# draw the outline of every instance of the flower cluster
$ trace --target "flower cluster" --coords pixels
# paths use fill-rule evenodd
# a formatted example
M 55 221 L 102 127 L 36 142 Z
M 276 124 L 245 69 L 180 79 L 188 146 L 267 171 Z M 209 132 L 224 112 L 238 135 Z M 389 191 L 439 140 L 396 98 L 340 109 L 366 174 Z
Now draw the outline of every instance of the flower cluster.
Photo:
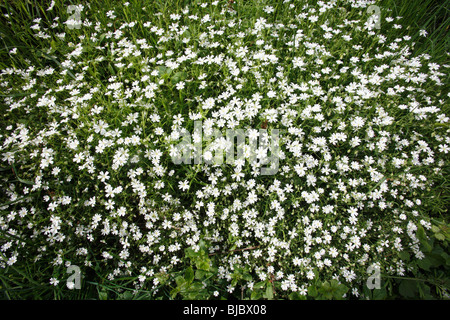
M 47 284 L 56 286 L 65 276 L 65 269 L 73 263 L 82 269 L 101 268 L 110 282 L 125 275 L 134 277 L 133 288 L 160 288 L 161 274 L 175 274 L 186 267 L 185 248 L 200 249 L 200 240 L 208 244 L 208 253 L 218 268 L 217 281 L 226 283 L 230 294 L 237 288 L 231 284 L 235 268 L 249 266 L 254 280 L 241 284 L 250 289 L 259 281 L 276 281 L 283 295 L 294 291 L 306 296 L 308 286 L 316 279 L 335 279 L 353 288 L 352 294 L 358 295 L 367 278 L 366 269 L 375 263 L 387 274 L 402 275 L 406 272 L 401 252 L 410 252 L 414 259 L 423 259 L 416 233 L 419 227 L 430 229 L 430 218 L 421 202 L 442 172 L 449 150 L 448 117 L 442 109 L 447 98 L 439 93 L 447 66 L 437 65 L 428 54 L 412 55 L 414 43 L 409 35 L 401 35 L 400 17 L 385 17 L 381 22 L 382 30 L 376 30 L 365 14 L 369 1 L 318 1 L 316 5 L 302 5 L 286 0 L 279 7 L 267 6 L 257 15 L 240 17 L 228 1 L 202 2 L 171 13 L 157 13 L 144 6 L 140 20 L 130 17 L 131 4 L 104 11 L 104 21 L 89 20 L 93 8 L 83 7 L 80 29 L 68 29 L 62 18 L 47 22 L 37 19 L 32 27 L 35 37 L 45 44 L 42 54 L 48 63 L 15 65 L 0 71 L 2 102 L 6 107 L 0 136 L 2 168 L 10 171 L 0 184 L 3 192 L 0 220 L 0 269 L 20 264 L 50 262 Z M 261 175 L 258 164 L 246 160 L 220 164 L 201 163 L 173 164 L 174 146 L 201 119 L 204 135 L 240 128 L 248 130 L 250 142 L 261 128 L 280 131 L 279 170 L 275 175 Z M 216 138 L 214 152 L 224 150 L 226 140 Z M 277 10 L 290 11 L 283 20 L 277 20 Z M 194 133 L 191 148 L 195 155 L 197 137 Z M 204 160 L 211 160 L 212 153 L 203 153 Z M 20 55 L 20 47 L 10 54 Z

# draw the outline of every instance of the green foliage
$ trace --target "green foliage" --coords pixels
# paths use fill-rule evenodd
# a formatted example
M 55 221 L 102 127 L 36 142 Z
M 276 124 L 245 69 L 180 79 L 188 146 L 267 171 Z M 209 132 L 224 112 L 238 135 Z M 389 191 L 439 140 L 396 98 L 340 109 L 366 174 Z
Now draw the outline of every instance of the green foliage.
M 408 275 L 404 277 L 395 277 L 385 276 L 388 283 L 392 288 L 392 293 L 389 298 L 406 299 L 425 299 L 429 300 L 438 299 L 450 299 L 450 281 L 449 277 L 450 271 L 449 243 L 450 239 L 448 231 L 450 226 L 442 221 L 434 220 L 431 228 L 431 232 L 427 233 L 422 226 L 418 227 L 417 234 L 424 256 L 422 259 L 411 259 L 408 253 L 402 253 L 401 258 L 407 262 Z M 388 296 L 384 294 L 380 296 L 373 296 L 374 299 L 384 299 Z
M 333 57 L 324 55 L 308 65 L 323 64 L 324 69 L 311 78 L 309 68 L 302 71 L 284 62 L 273 68 L 270 64 L 270 55 L 289 60 L 293 55 L 306 56 L 304 46 L 285 46 L 292 22 L 305 32 L 304 43 L 316 42 L 315 34 L 344 21 L 359 20 L 367 12 L 345 5 L 335 14 L 317 12 L 318 26 L 293 14 L 288 5 L 300 2 L 282 3 L 280 1 L 219 1 L 228 10 L 223 13 L 207 1 L 130 1 L 129 6 L 123 6 L 123 1 L 94 1 L 83 9 L 82 18 L 93 24 L 88 28 L 70 29 L 63 25 L 69 15 L 66 2 L 57 0 L 53 10 L 46 10 L 51 1 L 1 1 L 0 8 L 0 68 L 2 69 L 2 86 L 0 90 L 2 119 L 0 136 L 5 147 L 0 170 L 2 182 L 0 217 L 0 297 L 4 299 L 290 299 L 338 300 L 352 297 L 351 290 L 356 288 L 364 299 L 449 299 L 449 256 L 450 227 L 445 217 L 449 206 L 448 166 L 404 168 L 406 174 L 424 175 L 432 187 L 416 188 L 411 197 L 422 200 L 420 217 L 406 217 L 418 225 L 414 236 L 417 237 L 417 251 L 410 248 L 400 251 L 378 244 L 391 232 L 394 210 L 404 209 L 400 196 L 408 198 L 409 194 L 398 195 L 389 204 L 395 207 L 381 210 L 376 207 L 359 214 L 376 225 L 368 231 L 369 252 L 389 268 L 391 262 L 403 264 L 403 276 L 382 275 L 381 288 L 369 290 L 365 284 L 364 270 L 350 253 L 349 263 L 359 273 L 360 282 L 348 284 L 323 275 L 339 271 L 340 265 L 333 260 L 331 267 L 313 271 L 315 276 L 301 291 L 285 291 L 281 280 L 266 270 L 265 252 L 256 259 L 250 254 L 254 244 L 262 247 L 273 239 L 280 243 L 276 254 L 279 269 L 306 280 L 304 267 L 292 266 L 292 253 L 311 259 L 313 253 L 304 251 L 302 218 L 333 224 L 346 216 L 352 190 L 343 191 L 342 199 L 336 199 L 336 212 L 322 215 L 321 209 L 292 203 L 291 194 L 301 201 L 301 190 L 307 190 L 303 178 L 290 176 L 296 163 L 287 151 L 286 171 L 276 177 L 280 184 L 293 183 L 293 190 L 282 195 L 288 209 L 277 222 L 269 209 L 277 197 L 266 190 L 274 184 L 268 177 L 256 177 L 256 184 L 262 186 L 254 224 L 245 224 L 241 210 L 235 216 L 222 219 L 219 216 L 235 199 L 241 199 L 240 190 L 231 189 L 229 197 L 217 197 L 213 216 L 217 225 L 205 218 L 207 199 L 188 222 L 199 224 L 184 232 L 184 217 L 173 218 L 183 212 L 181 204 L 189 210 L 203 198 L 193 196 L 213 179 L 218 189 L 234 179 L 227 166 L 174 168 L 165 151 L 158 165 L 171 175 L 144 172 L 142 180 L 130 181 L 139 165 L 130 160 L 123 169 L 111 173 L 110 185 L 124 184 L 125 192 L 108 196 L 128 211 L 124 217 L 111 212 L 104 217 L 104 207 L 92 209 L 85 204 L 94 194 L 98 205 L 108 201 L 99 190 L 105 186 L 95 178 L 100 170 L 109 170 L 115 157 L 114 152 L 108 149 L 103 153 L 94 148 L 115 134 L 97 134 L 91 123 L 105 121 L 117 130 L 143 171 L 151 171 L 155 158 L 143 156 L 171 140 L 153 133 L 159 128 L 165 135 L 174 128 L 174 116 L 199 112 L 204 117 L 213 112 L 214 118 L 220 118 L 216 110 L 198 110 L 201 99 L 221 93 L 225 97 L 230 87 L 243 102 L 250 99 L 255 87 L 262 92 L 261 109 L 277 107 L 278 101 L 266 97 L 267 92 L 284 82 L 331 84 L 324 87 L 335 91 L 297 101 L 280 123 L 294 123 L 306 137 L 320 131 L 326 141 L 331 130 L 319 126 L 322 115 L 333 130 L 357 137 L 360 132 L 346 131 L 349 126 L 342 120 L 357 109 L 356 114 L 372 119 L 378 102 L 382 105 L 401 104 L 410 94 L 410 78 L 392 84 L 399 96 L 352 101 L 352 94 L 347 96 L 351 100 L 343 114 L 335 114 L 332 92 L 339 96 L 345 87 L 333 87 L 360 77 L 367 83 L 365 69 L 370 69 L 378 58 L 371 57 L 379 39 L 361 31 L 362 23 L 337 30 L 329 44 L 322 42 Z M 382 29 L 389 41 L 410 49 L 400 36 L 411 35 L 414 49 L 412 55 L 429 54 L 440 64 L 448 63 L 448 6 L 437 1 L 386 0 L 379 3 L 385 15 L 391 12 L 399 17 L 403 30 L 388 30 L 384 21 Z M 389 115 L 397 120 L 388 128 L 372 124 L 376 135 L 427 141 L 438 162 L 446 160 L 444 152 L 436 152 L 447 141 L 448 122 L 418 121 L 415 113 L 388 108 Z M 173 69 L 163 62 L 173 61 L 187 48 L 204 59 L 226 49 L 234 59 L 239 48 L 247 47 L 252 52 L 230 61 L 240 69 L 256 52 L 256 45 L 268 55 L 255 60 L 246 72 L 233 77 L 226 62 L 218 67 L 213 63 L 179 65 Z M 386 181 L 390 188 L 401 188 L 410 183 L 397 177 L 397 169 L 386 165 L 391 157 L 407 159 L 409 150 L 387 149 L 372 169 L 383 169 L 384 177 L 374 182 L 363 175 L 366 187 L 358 186 L 355 190 L 364 190 L 366 197 L 380 191 Z M 168 29 L 178 21 L 169 17 L 170 12 L 180 12 L 187 5 L 192 5 L 190 15 L 206 13 L 220 24 L 216 29 L 187 19 L 187 13 L 179 22 L 186 30 L 159 41 L 152 28 Z M 445 100 L 448 92 L 448 76 L 440 88 L 427 83 L 420 84 L 419 104 L 430 104 L 434 98 Z M 66 262 L 87 266 L 83 271 L 82 291 L 65 288 Z M 181 260 L 172 265 L 167 248 L 177 237 L 201 237 L 197 246 L 174 252 Z M 361 161 L 369 151 L 347 146 L 344 142 L 331 146 L 333 156 L 346 152 L 350 161 Z M 145 75 L 162 89 L 149 107 L 139 81 Z M 351 63 L 352 70 L 334 72 L 334 80 L 324 67 L 336 65 L 332 57 L 347 65 L 352 53 L 363 59 Z M 241 235 L 242 232 L 256 229 L 257 223 L 270 221 L 266 227 L 271 239 Z M 94 173 L 87 172 L 82 163 L 73 164 L 74 153 L 93 155 Z M 50 168 L 41 168 L 39 163 L 44 146 L 55 149 Z M 112 234 L 103 236 L 99 226 L 92 222 L 94 214 L 101 213 L 104 224 L 115 225 Z M 152 228 L 164 231 L 144 254 L 147 232 Z M 252 31 L 259 16 L 274 24 L 257 36 Z M 303 120 L 304 106 L 320 105 L 324 112 Z M 121 51 L 128 41 L 133 45 L 146 39 L 150 46 L 138 51 Z M 136 181 L 149 191 L 140 203 L 136 193 L 129 195 Z M 48 202 L 61 201 L 63 196 L 72 196 L 72 204 L 48 210 Z M 255 122 L 244 120 L 242 126 L 261 128 L 268 123 L 260 113 Z M 55 105 L 36 107 L 38 99 L 56 96 Z M 316 183 L 325 189 L 339 182 L 332 176 Z M 132 146 L 127 142 L 131 135 L 142 135 L 143 145 Z M 176 187 L 179 179 L 186 179 L 191 189 L 185 194 Z M 29 86 L 37 71 L 54 68 L 54 74 L 40 74 L 35 84 Z M 147 254 L 161 250 L 164 257 L 154 263 Z M 4 140 L 13 134 L 21 148 L 11 147 Z M 43 177 L 43 187 L 30 192 L 37 176 Z M 105 93 L 107 86 L 124 85 L 124 91 Z M 235 221 L 238 236 L 223 236 Z M 180 203 L 160 200 L 164 195 L 179 196 Z M 253 69 L 259 70 L 264 85 L 254 82 Z M 342 31 L 353 36 L 351 43 L 337 38 Z M 321 151 L 311 151 L 312 158 L 323 164 Z M 68 139 L 80 140 L 80 145 L 68 150 Z M 361 178 L 351 173 L 341 175 L 343 180 Z M 157 190 L 152 183 L 161 178 L 165 185 Z M 148 119 L 162 109 L 160 122 Z M 421 218 L 432 223 L 430 228 L 417 224 Z M 59 176 L 48 170 L 58 165 L 62 171 Z M 409 239 L 405 231 L 399 236 L 405 246 Z M 99 114 L 90 111 L 96 104 L 104 108 Z M 72 55 L 77 45 L 83 46 L 80 56 Z M 122 244 L 126 258 L 119 257 L 117 249 Z M 118 19 L 109 19 L 105 15 L 112 9 Z M 147 30 L 143 25 L 151 12 L 151 23 Z M 313 85 L 301 92 L 307 95 L 316 89 Z M 51 223 L 61 217 L 53 235 Z M 83 247 L 88 253 L 79 255 L 74 248 Z M 117 44 L 122 31 L 128 40 Z M 121 22 L 136 22 L 135 30 Z M 448 103 L 442 103 L 442 111 L 448 115 Z M 213 245 L 226 248 L 224 252 L 212 250 Z M 272 5 L 273 14 L 266 14 L 264 8 Z M 207 48 L 204 45 L 217 40 L 218 45 Z M 67 236 L 60 242 L 55 237 L 58 233 Z M 418 31 L 427 30 L 429 37 L 422 37 Z M 52 134 L 51 123 L 61 126 Z M 22 207 L 33 207 L 33 211 L 20 212 Z M 158 228 L 166 219 L 173 224 Z M 316 146 L 303 141 L 306 148 L 314 149 Z M 184 81 L 187 90 L 176 89 Z M 59 284 L 49 284 L 50 279 L 59 279 Z M 356 225 L 363 234 L 367 226 Z M 301 2 L 312 8 L 314 1 Z M 61 24 L 53 29 L 56 16 Z M 333 241 L 340 242 L 338 234 L 333 234 Z M 281 248 L 289 242 L 289 253 Z M 318 53 L 321 45 L 309 48 Z M 317 168 L 307 173 L 321 174 Z M 249 256 L 234 254 L 244 250 Z M 110 261 L 101 254 L 111 253 Z M 223 28 L 226 34 L 213 34 Z M 57 118 L 55 110 L 66 115 Z M 132 111 L 139 114 L 134 123 Z M 168 59 L 169 49 L 176 55 Z M 30 27 L 39 23 L 39 31 Z M 200 5 L 209 3 L 204 12 Z M 269 122 L 274 128 L 280 121 Z M 237 21 L 235 27 L 224 27 Z
M 255 300 L 265 299 L 269 300 L 273 300 L 274 298 L 274 284 L 272 280 L 267 280 L 265 281 L 261 281 L 254 284 L 250 299 Z
M 208 287 L 208 280 L 216 275 L 216 268 L 213 267 L 211 261 L 208 256 L 206 244 L 204 241 L 201 241 L 199 250 L 195 250 L 192 248 L 185 249 L 185 256 L 190 259 L 191 264 L 185 269 L 184 274 L 181 274 L 175 277 L 176 286 L 170 292 L 171 297 L 176 298 L 179 294 L 183 299 L 192 300 L 203 300 L 207 299 L 211 296 L 211 292 Z

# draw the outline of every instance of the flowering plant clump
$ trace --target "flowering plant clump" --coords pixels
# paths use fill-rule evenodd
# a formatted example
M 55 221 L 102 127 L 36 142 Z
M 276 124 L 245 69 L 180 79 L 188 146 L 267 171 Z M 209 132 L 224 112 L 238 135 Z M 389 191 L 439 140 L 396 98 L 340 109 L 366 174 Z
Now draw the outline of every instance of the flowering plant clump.
M 436 195 L 445 176 L 450 146 L 446 77 L 448 65 L 437 64 L 429 54 L 413 55 L 414 43 L 399 18 L 384 7 L 378 21 L 367 12 L 373 1 L 315 1 L 310 3 L 285 0 L 269 4 L 263 2 L 245 11 L 233 1 L 197 1 L 182 7 L 136 1 L 121 3 L 76 5 L 71 12 L 53 2 L 38 19 L 33 17 L 30 36 L 37 46 L 8 48 L 8 61 L 0 71 L 2 111 L 1 143 L 0 278 L 22 277 L 43 290 L 76 291 L 67 267 L 78 266 L 82 287 L 114 288 L 119 292 L 147 293 L 151 297 L 181 297 L 206 299 L 218 297 L 284 298 L 331 297 L 367 297 L 368 269 L 376 267 L 385 278 L 407 276 L 410 263 L 425 259 L 424 242 L 432 231 L 434 214 L 427 199 Z M 235 140 L 226 138 L 227 130 L 242 130 L 245 135 L 235 151 Z M 233 156 L 241 154 L 230 161 L 216 161 L 227 153 Z M 5 19 L 13 25 L 15 16 L 7 13 Z M 263 166 L 273 169 L 263 175 Z

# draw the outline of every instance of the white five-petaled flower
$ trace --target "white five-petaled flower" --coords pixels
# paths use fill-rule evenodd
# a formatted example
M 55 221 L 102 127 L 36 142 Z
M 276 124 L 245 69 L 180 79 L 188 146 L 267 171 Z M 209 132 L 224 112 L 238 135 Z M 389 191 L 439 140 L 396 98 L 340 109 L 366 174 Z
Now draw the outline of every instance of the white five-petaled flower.
M 187 180 L 183 180 L 185 181 L 180 181 L 179 184 L 179 188 L 184 191 L 188 190 L 189 188 L 189 184 Z

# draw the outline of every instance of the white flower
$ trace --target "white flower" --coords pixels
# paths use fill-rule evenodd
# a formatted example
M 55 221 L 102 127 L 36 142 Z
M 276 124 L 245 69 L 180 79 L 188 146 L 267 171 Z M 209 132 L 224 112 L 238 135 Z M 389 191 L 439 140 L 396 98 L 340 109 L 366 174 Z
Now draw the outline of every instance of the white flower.
M 181 90 L 185 88 L 185 82 L 183 81 L 181 81 L 176 84 L 176 88 L 177 90 Z
M 307 279 L 311 280 L 315 278 L 315 274 L 314 273 L 312 270 L 309 270 L 306 275 Z
M 213 98 L 207 98 L 204 102 L 202 106 L 202 108 L 207 110 L 213 108 L 215 104 L 215 99 Z
M 450 147 L 446 144 L 443 144 L 439 145 L 439 151 L 444 153 L 446 154 L 450 151 Z
M 104 182 L 110 178 L 109 176 L 109 172 L 107 171 L 101 171 L 98 176 L 97 178 L 102 182 Z
M 185 181 L 180 181 L 179 184 L 179 188 L 184 191 L 188 190 L 189 188 L 189 184 L 187 180 L 183 180 Z
M 59 284 L 59 280 L 58 280 L 55 278 L 51 278 L 50 280 L 50 284 L 54 286 L 57 286 Z

